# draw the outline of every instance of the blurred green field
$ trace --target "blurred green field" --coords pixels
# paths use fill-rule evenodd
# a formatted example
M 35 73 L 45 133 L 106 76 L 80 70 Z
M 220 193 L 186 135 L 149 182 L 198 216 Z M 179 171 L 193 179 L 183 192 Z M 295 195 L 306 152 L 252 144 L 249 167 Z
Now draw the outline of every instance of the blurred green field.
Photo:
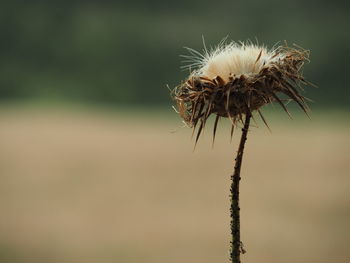
M 208 128 L 194 153 L 189 129 L 181 128 L 181 121 L 173 114 L 161 114 L 162 108 L 149 113 L 141 111 L 115 111 L 44 107 L 1 107 L 0 115 L 0 262 L 7 263 L 74 262 L 173 263 L 177 262 L 204 263 L 228 262 L 229 234 L 229 176 L 233 167 L 233 158 L 239 135 L 235 134 L 233 142 L 229 144 L 229 128 L 224 124 L 218 131 L 215 147 L 211 150 L 211 132 Z M 241 198 L 242 216 L 242 238 L 248 253 L 242 256 L 245 263 L 301 263 L 349 262 L 350 223 L 350 145 L 348 113 L 336 111 L 330 113 L 314 112 L 311 121 L 298 113 L 293 121 L 280 114 L 268 114 L 271 133 L 259 122 L 259 128 L 252 127 L 248 140 L 242 174 Z
M 294 43 L 311 51 L 311 63 L 305 66 L 305 75 L 308 80 L 318 85 L 320 89 L 307 88 L 305 96 L 317 101 L 316 107 L 348 107 L 350 92 L 347 86 L 350 54 L 350 34 L 346 34 L 350 23 L 349 10 L 349 1 L 305 0 L 249 0 L 221 0 L 215 3 L 196 0 L 180 0 L 172 2 L 166 2 L 159 0 L 107 1 L 87 0 L 34 0 L 28 1 L 13 0 L 0 2 L 0 33 L 2 37 L 0 44 L 0 101 L 11 100 L 54 99 L 64 102 L 68 101 L 117 105 L 121 104 L 166 105 L 170 103 L 167 84 L 172 88 L 188 76 L 188 72 L 179 70 L 184 64 L 179 56 L 188 54 L 183 46 L 188 46 L 199 51 L 203 50 L 202 35 L 208 47 L 216 45 L 227 35 L 229 40 L 240 41 L 251 40 L 272 48 L 278 41 L 280 45 L 286 40 L 290 45 Z

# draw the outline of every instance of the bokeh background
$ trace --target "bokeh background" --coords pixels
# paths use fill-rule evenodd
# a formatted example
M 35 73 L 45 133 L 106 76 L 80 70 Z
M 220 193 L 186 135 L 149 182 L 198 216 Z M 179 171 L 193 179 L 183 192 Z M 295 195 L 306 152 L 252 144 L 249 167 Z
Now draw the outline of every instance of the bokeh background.
M 180 70 L 181 62 L 179 55 L 185 53 L 184 45 L 201 51 L 203 35 L 208 46 L 215 45 L 226 36 L 236 41 L 249 39 L 270 46 L 285 40 L 311 50 L 311 63 L 305 66 L 305 76 L 320 87 L 305 90 L 305 96 L 313 99 L 311 121 L 292 106 L 293 120 L 288 119 L 278 107 L 270 106 L 265 109 L 272 133 L 257 119 L 250 132 L 242 173 L 241 199 L 242 215 L 242 239 L 248 253 L 243 256 L 243 262 L 277 263 L 284 262 L 349 262 L 350 224 L 350 156 L 349 89 L 348 80 L 350 52 L 349 17 L 350 5 L 348 1 L 222 0 L 215 1 L 183 0 L 169 2 L 157 0 L 107 1 L 50 0 L 44 1 L 4 1 L 0 5 L 0 263 L 56 262 L 60 263 L 81 262 L 170 263 L 174 262 L 208 263 L 229 261 L 229 177 L 239 136 L 238 131 L 230 144 L 228 123 L 221 124 L 215 147 L 211 149 L 211 133 L 208 128 L 194 153 L 190 130 L 182 126 L 181 121 L 171 108 L 172 103 L 167 85 L 172 88 L 189 74 Z

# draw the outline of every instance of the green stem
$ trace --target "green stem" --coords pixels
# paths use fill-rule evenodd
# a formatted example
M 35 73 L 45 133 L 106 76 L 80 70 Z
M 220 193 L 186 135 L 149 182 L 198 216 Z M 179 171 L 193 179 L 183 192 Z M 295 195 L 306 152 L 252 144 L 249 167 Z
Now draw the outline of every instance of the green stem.
M 230 255 L 232 263 L 241 263 L 240 257 L 240 253 L 245 253 L 242 243 L 240 239 L 240 218 L 239 195 L 239 183 L 241 178 L 240 174 L 245 143 L 247 139 L 247 135 L 250 123 L 251 114 L 247 114 L 245 120 L 244 126 L 242 129 L 242 133 L 238 150 L 237 155 L 235 161 L 234 173 L 231 177 L 231 206 L 230 210 L 231 214 L 231 232 L 232 238 Z

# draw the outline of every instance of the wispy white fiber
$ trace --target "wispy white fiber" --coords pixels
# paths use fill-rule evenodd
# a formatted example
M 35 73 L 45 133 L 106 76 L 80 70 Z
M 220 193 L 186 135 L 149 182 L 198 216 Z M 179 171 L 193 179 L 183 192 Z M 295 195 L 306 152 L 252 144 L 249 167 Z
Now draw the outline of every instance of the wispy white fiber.
M 239 77 L 242 75 L 251 76 L 260 72 L 263 68 L 275 63 L 284 58 L 284 54 L 278 52 L 279 47 L 269 50 L 264 46 L 261 46 L 250 43 L 240 43 L 232 42 L 226 43 L 225 39 L 215 47 L 208 50 L 205 45 L 202 53 L 190 48 L 186 48 L 190 54 L 181 56 L 185 58 L 184 62 L 187 63 L 183 68 L 193 70 L 192 75 L 213 79 L 219 76 L 226 82 L 228 82 L 230 77 Z

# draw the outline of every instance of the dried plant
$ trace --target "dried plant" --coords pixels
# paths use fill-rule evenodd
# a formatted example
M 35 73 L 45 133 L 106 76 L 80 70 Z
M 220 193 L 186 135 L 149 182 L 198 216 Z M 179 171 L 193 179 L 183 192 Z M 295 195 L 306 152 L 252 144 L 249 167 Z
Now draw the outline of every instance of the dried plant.
M 232 125 L 231 136 L 235 127 L 239 123 L 243 124 L 241 140 L 235 162 L 234 172 L 231 178 L 231 232 L 232 236 L 230 257 L 233 263 L 240 263 L 240 254 L 245 252 L 240 238 L 239 187 L 240 175 L 243 153 L 251 118 L 254 112 L 258 113 L 266 125 L 268 125 L 261 111 L 261 107 L 272 102 L 278 103 L 289 116 L 290 114 L 286 107 L 286 102 L 293 101 L 307 114 L 308 108 L 305 97 L 300 92 L 302 87 L 311 84 L 304 79 L 301 69 L 304 63 L 308 62 L 309 52 L 297 46 L 290 47 L 286 44 L 269 50 L 265 47 L 261 47 L 250 43 L 237 43 L 233 42 L 227 43 L 225 39 L 216 47 L 209 50 L 204 46 L 203 54 L 188 47 L 189 55 L 183 56 L 188 64 L 184 67 L 189 69 L 191 73 L 187 80 L 174 89 L 172 93 L 173 97 L 176 102 L 178 112 L 188 126 L 193 128 L 193 132 L 197 131 L 195 142 L 196 144 L 210 115 L 216 114 L 213 131 L 213 140 L 214 142 L 218 122 L 221 117 L 230 119 Z

